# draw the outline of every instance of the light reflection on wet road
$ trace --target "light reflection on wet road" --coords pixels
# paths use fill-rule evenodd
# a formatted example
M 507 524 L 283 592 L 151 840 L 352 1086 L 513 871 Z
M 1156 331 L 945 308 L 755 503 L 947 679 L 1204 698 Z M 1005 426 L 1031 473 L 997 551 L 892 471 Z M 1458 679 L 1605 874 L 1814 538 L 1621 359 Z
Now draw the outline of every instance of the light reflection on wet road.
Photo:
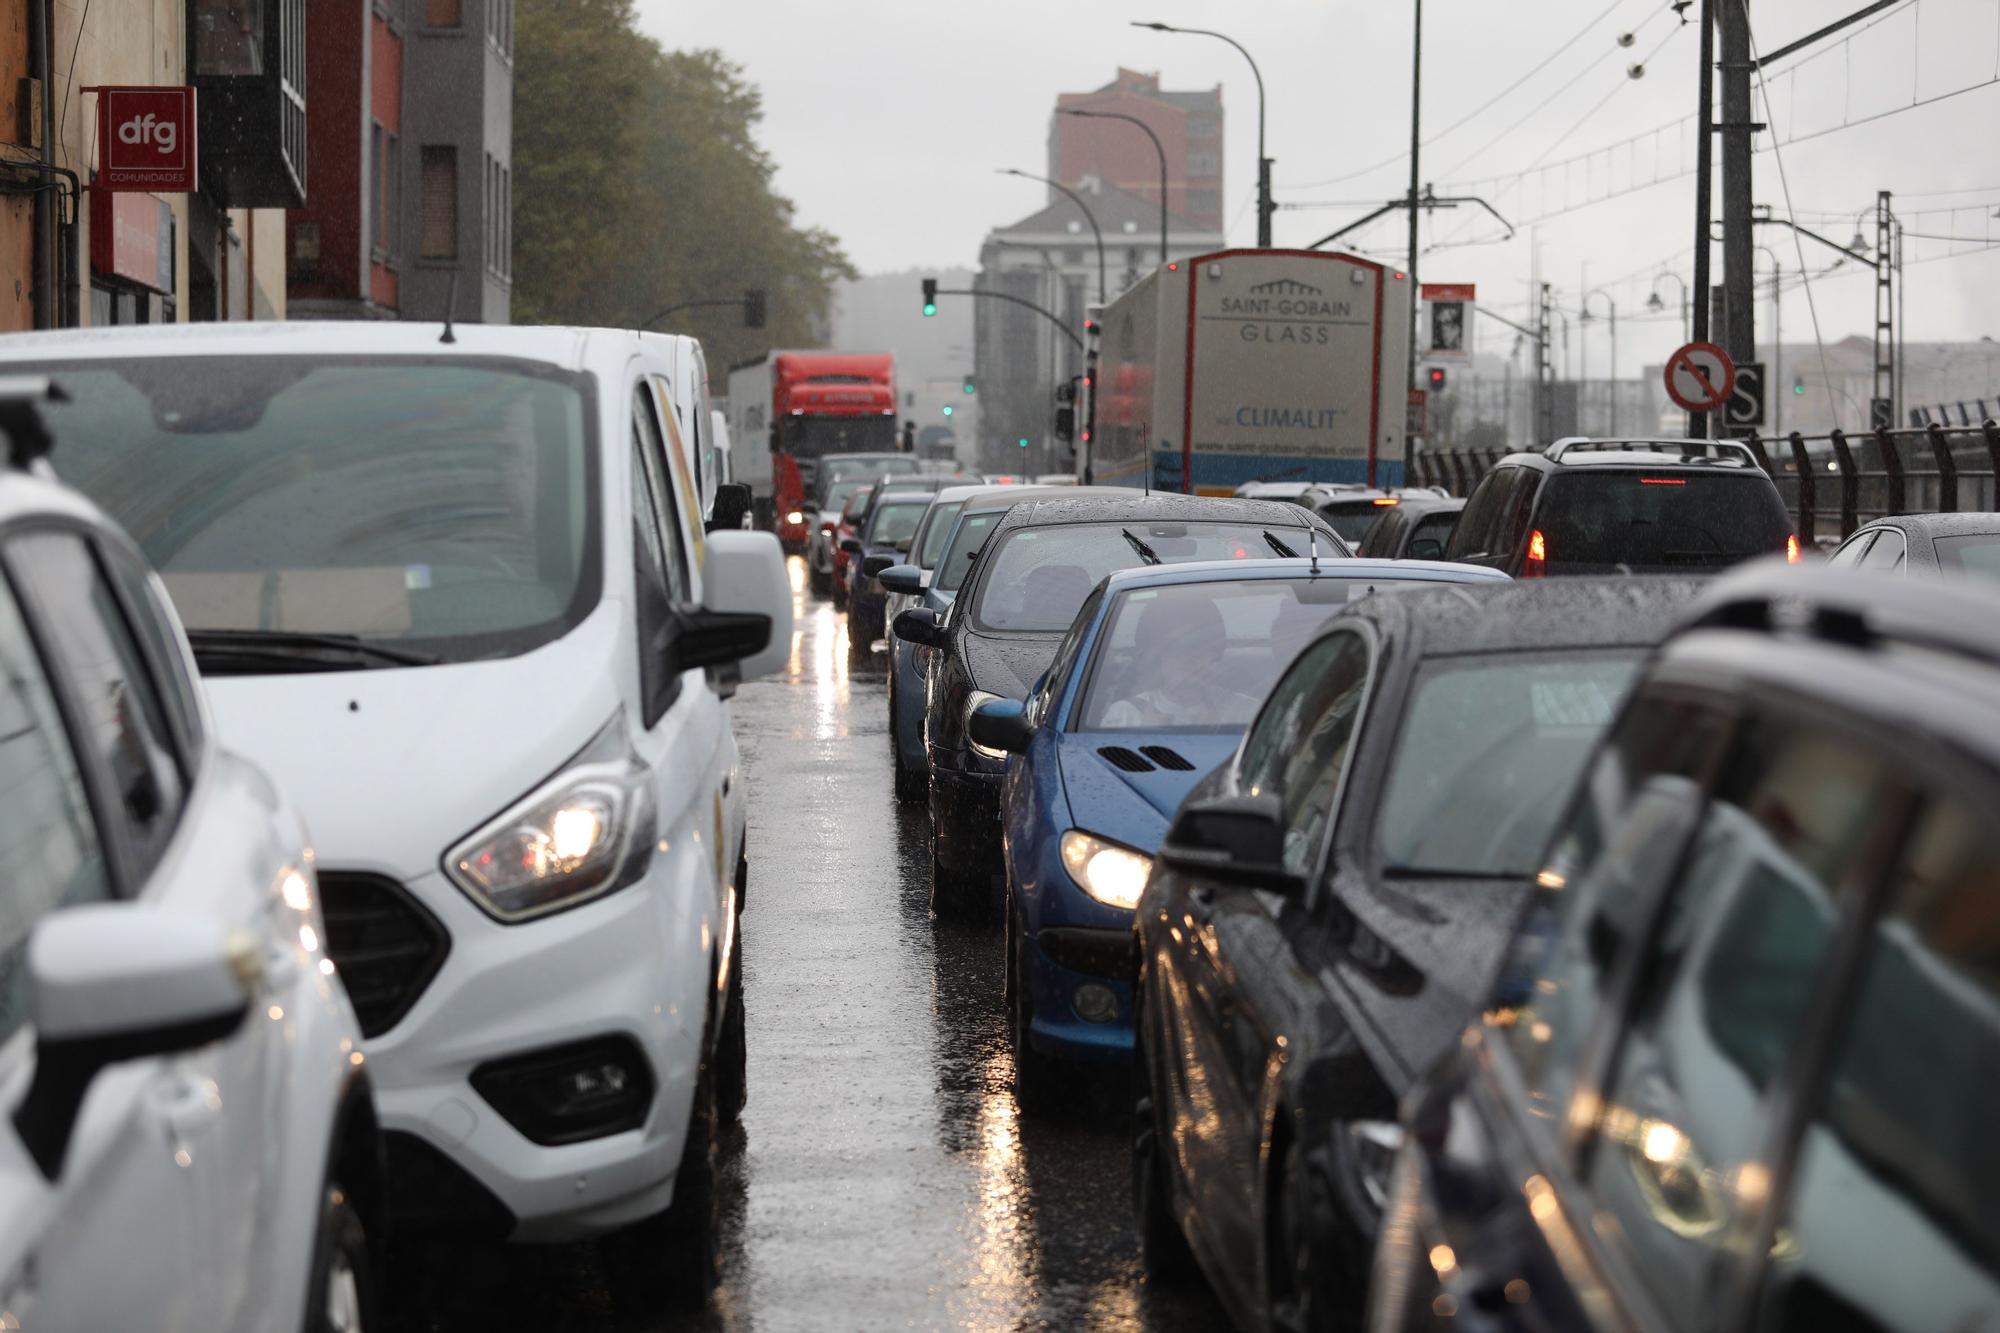
M 792 561 L 798 618 L 787 672 L 743 689 L 734 707 L 751 790 L 751 878 L 744 923 L 750 1097 L 727 1171 L 723 1290 L 701 1327 L 720 1329 L 1212 1329 L 1225 1320 L 1200 1285 L 1156 1292 L 1141 1282 L 1129 1204 L 1121 1088 L 1101 1087 L 1068 1117 L 1024 1121 L 1016 1115 L 1002 1002 L 999 930 L 964 931 L 931 922 L 923 812 L 892 801 L 882 651 L 850 664 L 844 616 L 804 592 L 802 565 Z M 425 1256 L 419 1327 L 630 1329 L 611 1310 L 587 1246 L 555 1251 Z

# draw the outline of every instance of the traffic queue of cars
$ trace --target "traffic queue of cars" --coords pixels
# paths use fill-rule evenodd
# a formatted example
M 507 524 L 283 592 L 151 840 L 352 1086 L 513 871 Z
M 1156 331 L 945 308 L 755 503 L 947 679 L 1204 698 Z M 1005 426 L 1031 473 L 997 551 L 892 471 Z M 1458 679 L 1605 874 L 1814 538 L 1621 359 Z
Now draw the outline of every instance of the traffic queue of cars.
M 611 1291 L 638 1313 L 704 1304 L 717 1280 L 717 1140 L 746 1099 L 741 910 L 749 878 L 745 795 L 728 703 L 739 683 L 779 668 L 789 645 L 792 593 L 775 538 L 739 529 L 746 498 L 718 481 L 685 339 L 620 331 L 327 323 L 105 331 L 0 338 L 0 424 L 12 446 L 0 487 L 0 1096 L 0 1326 L 93 1329 L 363 1328 L 372 1325 L 386 1228 L 525 1242 L 595 1240 Z
M 929 802 L 936 914 L 997 926 L 1018 1104 L 1027 1115 L 1057 1112 L 1091 1069 L 1130 1079 L 1134 1202 L 1148 1280 L 1172 1284 L 1199 1270 L 1241 1329 L 1918 1329 L 1978 1327 L 2000 1316 L 2000 1166 L 1987 1147 L 2000 1002 L 2000 853 L 1985 815 L 2000 791 L 2000 648 L 1991 593 L 1849 572 L 1888 544 L 1914 578 L 1986 573 L 2000 517 L 1880 520 L 1825 568 L 1808 568 L 1772 481 L 1739 446 L 1708 441 L 1576 441 L 1504 459 L 1464 503 L 1418 492 L 1362 496 L 1376 512 L 1360 539 L 1394 555 L 1355 557 L 1308 494 L 1228 500 L 958 488 L 937 492 L 903 563 L 874 574 L 890 600 L 890 717 L 899 799 Z

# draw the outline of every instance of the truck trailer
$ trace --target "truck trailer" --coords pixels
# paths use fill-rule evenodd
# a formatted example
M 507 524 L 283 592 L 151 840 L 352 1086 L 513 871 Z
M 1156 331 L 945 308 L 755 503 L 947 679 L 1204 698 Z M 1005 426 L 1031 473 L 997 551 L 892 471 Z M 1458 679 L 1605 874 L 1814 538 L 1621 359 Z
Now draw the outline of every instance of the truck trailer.
M 1407 274 L 1355 255 L 1314 251 L 1235 249 L 1164 263 L 1105 308 L 1100 326 L 1098 362 L 1088 390 L 1096 397 L 1084 414 L 1092 426 L 1079 454 L 1079 470 L 1090 483 L 1230 496 L 1242 482 L 1291 480 L 1392 486 L 1402 484 L 1410 328 Z

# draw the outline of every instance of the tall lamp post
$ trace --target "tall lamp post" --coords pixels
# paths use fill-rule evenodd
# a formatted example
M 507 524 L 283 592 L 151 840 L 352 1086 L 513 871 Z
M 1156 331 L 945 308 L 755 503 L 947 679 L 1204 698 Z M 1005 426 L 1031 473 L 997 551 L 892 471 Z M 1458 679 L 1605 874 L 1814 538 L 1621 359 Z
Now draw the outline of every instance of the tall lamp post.
M 1019 170 L 1010 168 L 998 170 L 1002 174 L 1037 181 L 1057 190 L 1074 202 L 1089 223 L 1095 237 L 1099 270 L 1098 301 L 1100 305 L 1107 301 L 1106 254 L 1102 232 L 1091 210 L 1077 192 L 1055 180 Z
M 1168 257 L 1168 190 L 1169 176 L 1167 160 L 1163 145 L 1157 134 L 1141 119 L 1124 113 L 1096 111 L 1080 108 L 1058 108 L 1058 114 L 1087 118 L 1120 120 L 1134 125 L 1141 129 L 1153 143 L 1158 157 L 1160 172 L 1160 237 L 1161 263 L 1166 264 Z
M 1270 248 L 1272 244 L 1272 219 L 1276 208 L 1271 193 L 1271 174 L 1272 160 L 1266 154 L 1266 96 L 1260 69 L 1252 56 L 1239 42 L 1223 33 L 1211 30 L 1179 27 L 1159 22 L 1135 22 L 1131 25 L 1160 32 L 1210 36 L 1228 43 L 1242 55 L 1251 67 L 1258 91 L 1258 125 L 1259 189 L 1257 242 L 1258 248 Z
M 1610 435 L 1617 436 L 1619 427 L 1616 342 L 1616 321 L 1617 313 L 1615 300 L 1606 292 L 1601 289 L 1594 289 L 1583 295 L 1580 323 L 1587 324 L 1593 319 L 1589 307 L 1590 297 L 1603 296 L 1609 309 L 1610 366 L 1609 379 L 1611 400 L 1610 405 Z
M 1689 288 L 1687 282 L 1676 272 L 1668 271 L 1660 274 L 1655 280 L 1654 287 L 1647 300 L 1647 308 L 1654 312 L 1665 311 L 1665 303 L 1658 291 L 1658 284 L 1662 279 L 1671 278 L 1678 284 L 1680 292 L 1681 314 L 1684 341 L 1691 339 L 1691 327 L 1689 323 Z

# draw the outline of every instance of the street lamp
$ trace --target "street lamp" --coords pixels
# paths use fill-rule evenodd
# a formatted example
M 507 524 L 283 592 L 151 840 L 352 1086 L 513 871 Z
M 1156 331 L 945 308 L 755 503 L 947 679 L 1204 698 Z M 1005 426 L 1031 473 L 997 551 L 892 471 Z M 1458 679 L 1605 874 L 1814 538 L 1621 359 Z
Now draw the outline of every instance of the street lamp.
M 1591 296 L 1603 296 L 1609 309 L 1610 363 L 1609 377 L 1611 398 L 1611 419 L 1610 434 L 1615 437 L 1618 433 L 1619 420 L 1618 405 L 1616 344 L 1616 302 L 1610 295 L 1601 289 L 1595 289 L 1585 293 L 1581 303 L 1580 323 L 1588 324 L 1592 318 L 1589 307 Z
M 998 173 L 1040 182 L 1062 193 L 1075 203 L 1089 223 L 1095 237 L 1098 259 L 1099 276 L 1098 301 L 1100 305 L 1107 302 L 1106 255 L 1102 231 L 1092 212 L 1077 192 L 1055 180 L 1019 170 L 1000 168 Z
M 1240 43 L 1225 34 L 1211 30 L 1179 27 L 1159 22 L 1135 22 L 1131 25 L 1160 32 L 1209 36 L 1224 41 L 1236 49 L 1250 64 L 1258 91 L 1259 105 L 1258 124 L 1259 192 L 1257 242 L 1258 248 L 1270 248 L 1272 244 L 1271 227 L 1275 206 L 1271 196 L 1271 174 L 1272 160 L 1266 156 L 1266 98 L 1261 72 L 1252 56 Z
M 1160 172 L 1160 236 L 1161 264 L 1168 261 L 1168 185 L 1169 177 L 1167 159 L 1163 145 L 1157 134 L 1141 119 L 1124 113 L 1096 111 L 1079 108 L 1059 108 L 1058 114 L 1087 118 L 1111 119 L 1124 121 L 1140 128 L 1152 142 L 1158 157 Z
M 1650 311 L 1660 312 L 1667 308 L 1658 290 L 1659 283 L 1664 279 L 1672 278 L 1679 287 L 1684 341 L 1691 340 L 1691 328 L 1689 324 L 1689 289 L 1685 279 L 1675 272 L 1668 271 L 1660 274 L 1655 278 L 1653 288 L 1648 298 L 1647 306 Z

